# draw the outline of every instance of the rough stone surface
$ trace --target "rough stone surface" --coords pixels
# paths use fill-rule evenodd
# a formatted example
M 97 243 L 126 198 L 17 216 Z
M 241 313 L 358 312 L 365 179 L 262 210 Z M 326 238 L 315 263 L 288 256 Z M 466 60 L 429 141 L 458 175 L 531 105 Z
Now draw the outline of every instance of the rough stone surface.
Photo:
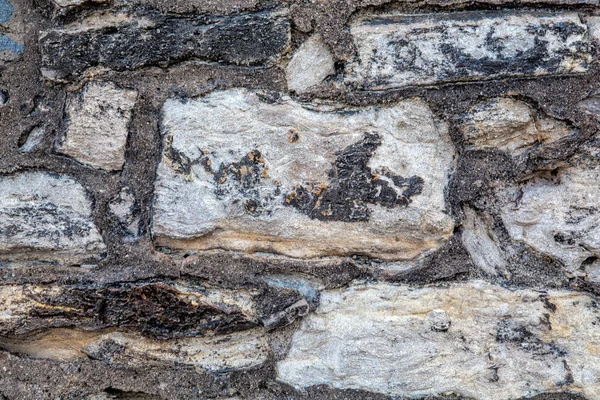
M 15 262 L 22 264 L 29 264 L 35 262 L 57 262 L 73 265 L 97 262 L 105 248 L 102 238 L 94 223 L 91 213 L 91 202 L 82 186 L 71 178 L 43 172 L 24 172 L 9 176 L 1 176 L 0 182 L 0 259 L 5 262 Z
M 317 34 L 312 36 L 305 42 L 300 47 L 294 54 L 286 69 L 288 88 L 297 92 L 301 92 L 313 86 L 320 84 L 327 76 L 332 75 L 335 71 L 334 60 L 332 55 L 320 36 Z
M 513 239 L 524 243 L 541 253 L 559 260 L 571 271 L 577 271 L 587 258 L 600 256 L 600 230 L 598 209 L 600 169 L 567 168 L 559 172 L 555 180 L 537 179 L 531 180 L 521 189 L 516 190 L 512 196 L 508 196 L 507 202 L 502 209 L 502 218 L 510 235 Z
M 246 369 L 259 366 L 264 363 L 269 355 L 269 349 L 268 344 L 260 332 L 249 332 L 241 334 L 226 335 L 214 338 L 187 338 L 168 341 L 157 341 L 145 339 L 135 335 L 118 333 L 105 335 L 97 339 L 83 348 L 83 352 L 91 357 L 111 364 L 140 365 L 146 365 L 156 363 L 172 363 L 196 366 L 214 372 L 219 372 L 234 369 Z
M 600 11 L 595 0 L 0 0 L 0 400 L 134 400 L 594 400 L 600 398 L 598 319 L 600 263 L 596 214 L 599 205 L 600 131 Z
M 44 75 L 51 79 L 60 79 L 73 75 L 77 75 L 92 67 L 102 67 L 120 70 L 133 69 L 150 65 L 169 65 L 180 60 L 193 58 L 238 65 L 273 64 L 288 46 L 289 27 L 287 20 L 270 13 L 258 13 L 226 17 L 188 17 L 174 18 L 164 15 L 152 13 L 135 17 L 125 14 L 98 14 L 76 23 L 44 32 L 40 37 Z
M 168 100 L 163 109 L 164 150 L 155 190 L 153 232 L 158 245 L 186 249 L 204 249 L 219 248 L 247 251 L 270 251 L 303 258 L 332 255 L 361 254 L 391 259 L 413 259 L 425 251 L 437 249 L 449 236 L 454 225 L 445 210 L 443 191 L 453 163 L 453 147 L 446 135 L 446 128 L 435 120 L 426 104 L 417 100 L 406 100 L 393 107 L 359 109 L 351 111 L 318 111 L 303 107 L 289 98 L 238 90 L 217 92 L 195 100 Z
M 567 389 L 595 398 L 599 395 L 600 364 L 597 356 L 600 334 L 596 328 L 599 312 L 596 300 L 591 296 L 565 291 L 552 290 L 547 293 L 529 290 L 510 290 L 478 281 L 445 287 L 415 288 L 385 284 L 358 285 L 347 289 L 322 293 L 319 309 L 305 320 L 294 335 L 288 357 L 277 364 L 279 379 L 298 387 L 326 384 L 341 388 L 363 389 L 395 395 L 413 397 L 449 393 L 480 399 L 514 399 L 545 391 Z
M 93 82 L 87 84 L 83 91 L 71 97 L 67 106 L 68 127 L 65 135 L 57 147 L 59 152 L 70 156 L 84 164 L 110 171 L 121 170 L 125 161 L 125 151 L 129 125 L 137 96 L 137 91 L 120 89 L 110 82 Z
M 468 144 L 474 148 L 496 148 L 510 152 L 517 152 L 536 143 L 551 143 L 576 132 L 565 123 L 536 113 L 527 103 L 509 98 L 500 98 L 478 104 L 466 114 L 459 129 Z
M 136 0 L 135 2 L 139 4 L 147 4 L 158 9 L 162 12 L 181 13 L 202 13 L 225 14 L 236 12 L 246 11 L 254 9 L 259 5 L 259 0 L 173 0 Z M 126 3 L 127 0 L 122 1 Z
M 415 85 L 422 85 L 455 80 L 474 80 L 513 76 L 537 76 L 551 74 L 581 73 L 587 71 L 592 60 L 591 49 L 586 26 L 575 13 L 547 14 L 518 13 L 502 15 L 491 13 L 474 12 L 442 15 L 407 15 L 384 17 L 364 18 L 353 23 L 350 28 L 358 51 L 358 60 L 347 67 L 345 74 L 345 83 L 359 88 L 376 90 Z

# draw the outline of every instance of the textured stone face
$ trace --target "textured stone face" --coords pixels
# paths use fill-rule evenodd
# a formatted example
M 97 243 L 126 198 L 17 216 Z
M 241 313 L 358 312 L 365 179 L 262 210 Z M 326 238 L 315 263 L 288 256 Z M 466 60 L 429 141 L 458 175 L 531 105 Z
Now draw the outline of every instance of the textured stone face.
M 577 270 L 587 258 L 600 256 L 600 217 L 599 208 L 600 188 L 598 184 L 600 177 L 600 168 L 590 169 L 568 168 L 559 172 L 555 182 L 536 178 L 528 183 L 520 190 L 516 190 L 502 209 L 502 219 L 513 239 L 524 243 L 541 253 L 559 260 L 571 271 Z
M 58 147 L 58 151 L 74 158 L 84 164 L 110 171 L 121 170 L 125 161 L 125 150 L 128 133 L 128 128 L 137 96 L 137 91 L 120 89 L 111 83 L 92 82 L 87 84 L 83 91 L 70 98 L 67 108 L 68 122 L 67 132 Z
M 105 248 L 103 241 L 94 223 L 91 213 L 91 203 L 81 185 L 70 178 L 42 172 L 24 172 L 0 178 L 0 260 L 25 263 L 38 261 L 57 262 L 68 265 L 92 263 L 98 261 L 101 253 Z
M 453 163 L 453 148 L 446 134 L 446 128 L 435 121 L 429 108 L 420 100 L 405 100 L 392 107 L 376 107 L 338 111 L 326 106 L 320 110 L 306 108 L 287 97 L 274 94 L 261 94 L 242 90 L 220 91 L 195 100 L 168 100 L 163 107 L 164 154 L 158 169 L 155 191 L 153 232 L 158 245 L 192 250 L 218 248 L 248 251 L 270 251 L 303 258 L 333 255 L 364 254 L 389 259 L 411 259 L 442 244 L 449 237 L 453 223 L 445 211 L 443 191 Z
M 272 64 L 288 46 L 289 25 L 286 19 L 265 12 L 228 17 L 185 17 L 175 18 L 158 14 L 150 14 L 133 18 L 129 15 L 116 13 L 95 15 L 79 23 L 43 32 L 40 37 L 44 75 L 51 79 L 60 79 L 73 75 L 79 75 L 89 67 L 102 67 L 119 70 L 133 69 L 150 65 L 166 65 L 184 59 L 197 59 L 239 65 L 249 65 Z
M 587 71 L 591 59 L 591 48 L 586 25 L 582 23 L 578 15 L 573 13 L 550 14 L 518 13 L 504 15 L 474 12 L 470 13 L 380 17 L 360 19 L 352 24 L 350 29 L 359 53 L 358 60 L 347 67 L 345 83 L 363 89 L 383 89 L 450 81 L 489 79 L 506 76 L 536 76 L 550 74 L 580 73 Z
M 468 144 L 474 148 L 496 148 L 510 152 L 518 152 L 536 143 L 548 143 L 556 141 L 575 132 L 566 123 L 538 114 L 525 102 L 507 98 L 498 98 L 479 103 L 461 118 L 459 129 Z
M 288 357 L 277 365 L 279 379 L 298 387 L 326 384 L 339 388 L 361 389 L 401 396 L 417 397 L 448 392 L 483 400 L 515 399 L 544 391 L 560 390 L 566 384 L 571 391 L 581 392 L 592 398 L 600 395 L 597 383 L 600 378 L 600 333 L 596 326 L 600 312 L 593 297 L 566 291 L 552 290 L 546 293 L 530 290 L 510 290 L 478 281 L 444 287 L 414 288 L 384 284 L 359 285 L 343 291 L 322 292 L 320 308 L 305 320 L 294 336 Z

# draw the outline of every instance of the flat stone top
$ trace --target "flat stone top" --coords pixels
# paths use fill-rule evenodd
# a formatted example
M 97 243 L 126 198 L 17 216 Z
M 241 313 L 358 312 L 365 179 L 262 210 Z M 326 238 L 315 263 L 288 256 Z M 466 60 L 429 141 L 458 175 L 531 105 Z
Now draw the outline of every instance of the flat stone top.
M 38 171 L 30 171 L 0 177 L 0 261 L 34 261 L 59 262 L 68 265 L 89 263 L 98 261 L 105 248 L 102 238 L 93 221 L 91 210 L 91 202 L 82 186 L 71 178 Z
M 583 23 L 577 13 L 512 12 L 508 13 L 488 12 L 459 12 L 443 14 L 369 16 L 358 19 L 351 24 L 350 30 L 358 50 L 358 59 L 347 66 L 345 82 L 357 88 L 378 90 L 399 87 L 457 81 L 489 79 L 507 76 L 532 76 L 586 72 L 592 60 L 591 47 L 587 26 Z
M 159 166 L 155 190 L 153 232 L 158 245 L 186 249 L 209 249 L 218 248 L 243 251 L 267 251 L 305 258 L 335 255 L 362 254 L 389 259 L 412 259 L 425 251 L 439 247 L 450 235 L 454 223 L 446 213 L 443 193 L 453 161 L 454 151 L 445 126 L 437 123 L 427 105 L 416 99 L 405 100 L 393 106 L 338 110 L 333 106 L 317 108 L 303 105 L 278 94 L 253 92 L 245 90 L 216 91 L 202 98 L 166 101 L 163 108 L 164 155 Z

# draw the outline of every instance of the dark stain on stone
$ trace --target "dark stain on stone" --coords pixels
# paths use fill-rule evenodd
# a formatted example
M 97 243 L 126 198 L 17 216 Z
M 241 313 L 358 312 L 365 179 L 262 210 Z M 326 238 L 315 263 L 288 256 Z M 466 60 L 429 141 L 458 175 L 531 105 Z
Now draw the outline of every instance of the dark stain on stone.
M 562 361 L 564 368 L 566 372 L 565 378 L 564 380 L 557 383 L 558 388 L 559 387 L 572 385 L 574 383 L 574 379 L 573 375 L 572 370 L 565 359 L 562 360 Z
M 219 165 L 215 171 L 212 167 L 212 162 L 208 156 L 201 157 L 198 162 L 203 165 L 206 172 L 213 175 L 216 187 L 215 194 L 218 198 L 222 199 L 229 196 L 235 197 L 234 202 L 242 202 L 244 208 L 248 214 L 255 216 L 271 213 L 269 205 L 281 194 L 280 185 L 276 182 L 271 186 L 273 190 L 264 190 L 263 184 L 265 180 L 270 178 L 268 171 L 269 168 L 260 151 L 254 149 L 241 158 L 240 161 Z
M 173 170 L 178 173 L 186 175 L 190 175 L 192 165 L 190 159 L 186 155 L 181 152 L 177 151 L 172 145 L 173 137 L 169 136 L 165 138 L 165 145 L 164 156 L 166 160 Z
M 528 49 L 507 52 L 503 34 L 496 36 L 496 28 L 492 26 L 485 35 L 482 47 L 482 52 L 493 56 L 475 57 L 449 40 L 455 33 L 449 31 L 448 26 L 442 24 L 432 27 L 412 28 L 404 38 L 392 33 L 387 45 L 395 56 L 392 62 L 396 71 L 409 71 L 418 77 L 441 81 L 466 80 L 515 75 L 529 76 L 539 74 L 540 70 L 550 73 L 560 73 L 565 60 L 572 59 L 587 68 L 589 63 L 584 55 L 590 54 L 591 46 L 586 40 L 575 41 L 567 48 L 551 51 L 552 42 L 544 35 L 549 34 L 557 35 L 563 46 L 571 38 L 585 34 L 585 28 L 571 21 L 559 21 L 554 23 L 539 23 L 524 27 L 533 40 L 533 45 Z M 377 72 L 368 77 L 365 87 L 384 86 L 389 83 L 389 73 L 385 72 L 386 61 L 381 61 L 374 49 L 370 62 Z M 443 59 L 430 60 L 424 57 L 418 43 L 424 38 L 436 37 L 440 40 L 439 49 Z M 460 16 L 438 15 L 439 20 L 448 19 L 456 21 L 476 21 L 485 16 L 495 18 L 494 14 L 484 12 L 475 14 L 465 13 Z M 383 18 L 369 22 L 372 25 L 390 25 L 409 24 L 415 22 L 399 16 L 399 18 Z M 452 25 L 453 28 L 470 30 L 461 25 Z
M 67 29 L 50 30 L 41 36 L 40 41 L 43 67 L 60 79 L 73 75 L 79 75 L 87 68 L 99 66 L 106 67 L 116 70 L 130 70 L 151 65 L 167 65 L 187 59 L 196 59 L 236 65 L 262 65 L 274 63 L 288 46 L 289 23 L 285 18 L 277 17 L 267 12 L 263 12 L 224 17 L 189 16 L 185 17 L 177 17 L 145 11 L 131 20 L 125 20 L 117 25 L 81 31 L 71 31 Z M 142 19 L 149 20 L 149 24 L 141 24 Z
M 31 231 L 31 235 L 41 238 L 45 238 L 54 242 L 59 247 L 62 238 L 72 238 L 90 235 L 89 234 L 93 226 L 85 220 L 70 216 L 54 203 L 46 202 L 36 206 L 24 206 L 4 209 L 0 212 L 3 216 L 4 220 L 8 222 L 0 226 L 0 236 L 10 237 L 26 231 Z M 24 226 L 23 221 L 25 218 L 31 224 L 40 224 L 35 230 L 29 229 L 29 226 Z M 9 223 L 12 219 L 16 223 Z M 47 227 L 41 230 L 41 226 Z
M 373 171 L 367 166 L 376 149 L 381 145 L 381 138 L 379 134 L 365 134 L 362 140 L 350 146 L 338 153 L 332 169 L 328 171 L 329 183 L 307 183 L 303 185 L 298 185 L 285 196 L 284 205 L 292 207 L 314 219 L 325 221 L 337 221 L 352 222 L 369 221 L 370 211 L 368 204 L 377 204 L 389 208 L 409 206 L 412 197 L 420 194 L 423 187 L 423 179 L 417 176 L 406 178 L 401 177 L 385 167 L 380 170 Z
M 550 301 L 547 294 L 540 296 L 540 300 L 543 302 L 544 308 L 554 313 L 557 309 L 556 305 Z
M 558 357 L 562 357 L 566 355 L 566 351 L 562 349 L 553 343 L 548 343 L 539 338 L 531 332 L 523 325 L 509 318 L 499 321 L 496 334 L 496 341 L 500 343 L 509 343 L 514 345 L 521 350 L 529 352 L 537 356 L 541 356 L 552 355 Z
M 92 287 L 84 286 L 66 287 L 56 294 L 49 290 L 39 294 L 29 293 L 31 297 L 42 305 L 32 309 L 29 315 L 43 325 L 46 320 L 51 326 L 62 321 L 67 325 L 99 329 L 110 327 L 122 327 L 137 330 L 144 334 L 160 338 L 196 336 L 212 333 L 218 334 L 239 331 L 258 326 L 257 322 L 237 310 L 205 303 L 199 299 L 195 301 L 179 291 L 173 286 L 163 283 L 149 283 L 145 284 L 123 284 L 104 287 Z

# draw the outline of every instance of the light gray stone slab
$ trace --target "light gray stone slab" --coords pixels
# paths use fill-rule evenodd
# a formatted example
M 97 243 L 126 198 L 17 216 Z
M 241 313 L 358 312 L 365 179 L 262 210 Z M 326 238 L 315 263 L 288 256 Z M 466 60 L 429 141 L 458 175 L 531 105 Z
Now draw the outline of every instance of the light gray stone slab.
M 599 208 L 600 190 L 600 168 L 587 169 L 571 167 L 559 171 L 554 181 L 538 179 L 529 182 L 521 188 L 516 188 L 502 209 L 502 219 L 510 235 L 514 240 L 522 242 L 544 255 L 552 257 L 564 263 L 568 271 L 575 272 L 588 257 L 600 257 L 600 212 Z
M 250 252 L 265 251 L 303 258 L 359 254 L 388 259 L 408 260 L 435 249 L 445 242 L 452 232 L 453 222 L 445 210 L 444 190 L 454 163 L 454 149 L 447 134 L 447 127 L 435 120 L 429 106 L 417 99 L 404 100 L 392 106 L 351 109 L 328 106 L 310 108 L 278 94 L 264 94 L 242 90 L 217 91 L 198 99 L 171 99 L 164 104 L 162 122 L 164 138 L 164 155 L 158 168 L 153 209 L 153 234 L 157 245 L 183 249 L 224 249 Z
M 286 68 L 286 73 L 288 88 L 299 93 L 323 82 L 326 77 L 334 73 L 335 69 L 333 56 L 319 34 L 315 34 L 305 41 L 294 54 Z
M 326 385 L 346 389 L 360 389 L 411 398 L 450 393 L 481 400 L 505 400 L 531 396 L 544 391 L 564 391 L 579 392 L 591 398 L 600 397 L 600 330 L 596 327 L 600 313 L 595 298 L 585 294 L 553 289 L 546 293 L 533 290 L 511 290 L 479 281 L 446 286 L 418 288 L 381 283 L 356 285 L 350 288 L 323 292 L 319 308 L 307 317 L 294 335 L 287 358 L 277 364 L 278 379 L 299 388 L 315 385 Z
M 68 126 L 66 134 L 60 142 L 57 151 L 70 156 L 82 163 L 93 167 L 110 171 L 121 170 L 125 161 L 125 150 L 128 133 L 128 127 L 137 96 L 137 91 L 117 88 L 112 82 L 90 82 L 85 87 L 82 92 L 70 97 L 67 107 Z
M 24 264 L 37 261 L 57 262 L 69 265 L 76 265 L 97 262 L 105 248 L 102 238 L 93 221 L 91 210 L 91 202 L 82 186 L 71 178 L 38 171 L 31 171 L 0 177 L 0 260 L 11 262 L 20 262 Z
M 358 50 L 358 59 L 348 65 L 345 72 L 345 83 L 357 88 L 377 90 L 416 85 L 427 85 L 445 82 L 478 80 L 512 76 L 536 76 L 552 74 L 569 74 L 586 72 L 592 60 L 591 45 L 587 27 L 576 13 L 566 12 L 549 14 L 526 12 L 505 13 L 491 12 L 464 12 L 448 14 L 369 16 L 357 20 L 351 24 L 350 30 Z

